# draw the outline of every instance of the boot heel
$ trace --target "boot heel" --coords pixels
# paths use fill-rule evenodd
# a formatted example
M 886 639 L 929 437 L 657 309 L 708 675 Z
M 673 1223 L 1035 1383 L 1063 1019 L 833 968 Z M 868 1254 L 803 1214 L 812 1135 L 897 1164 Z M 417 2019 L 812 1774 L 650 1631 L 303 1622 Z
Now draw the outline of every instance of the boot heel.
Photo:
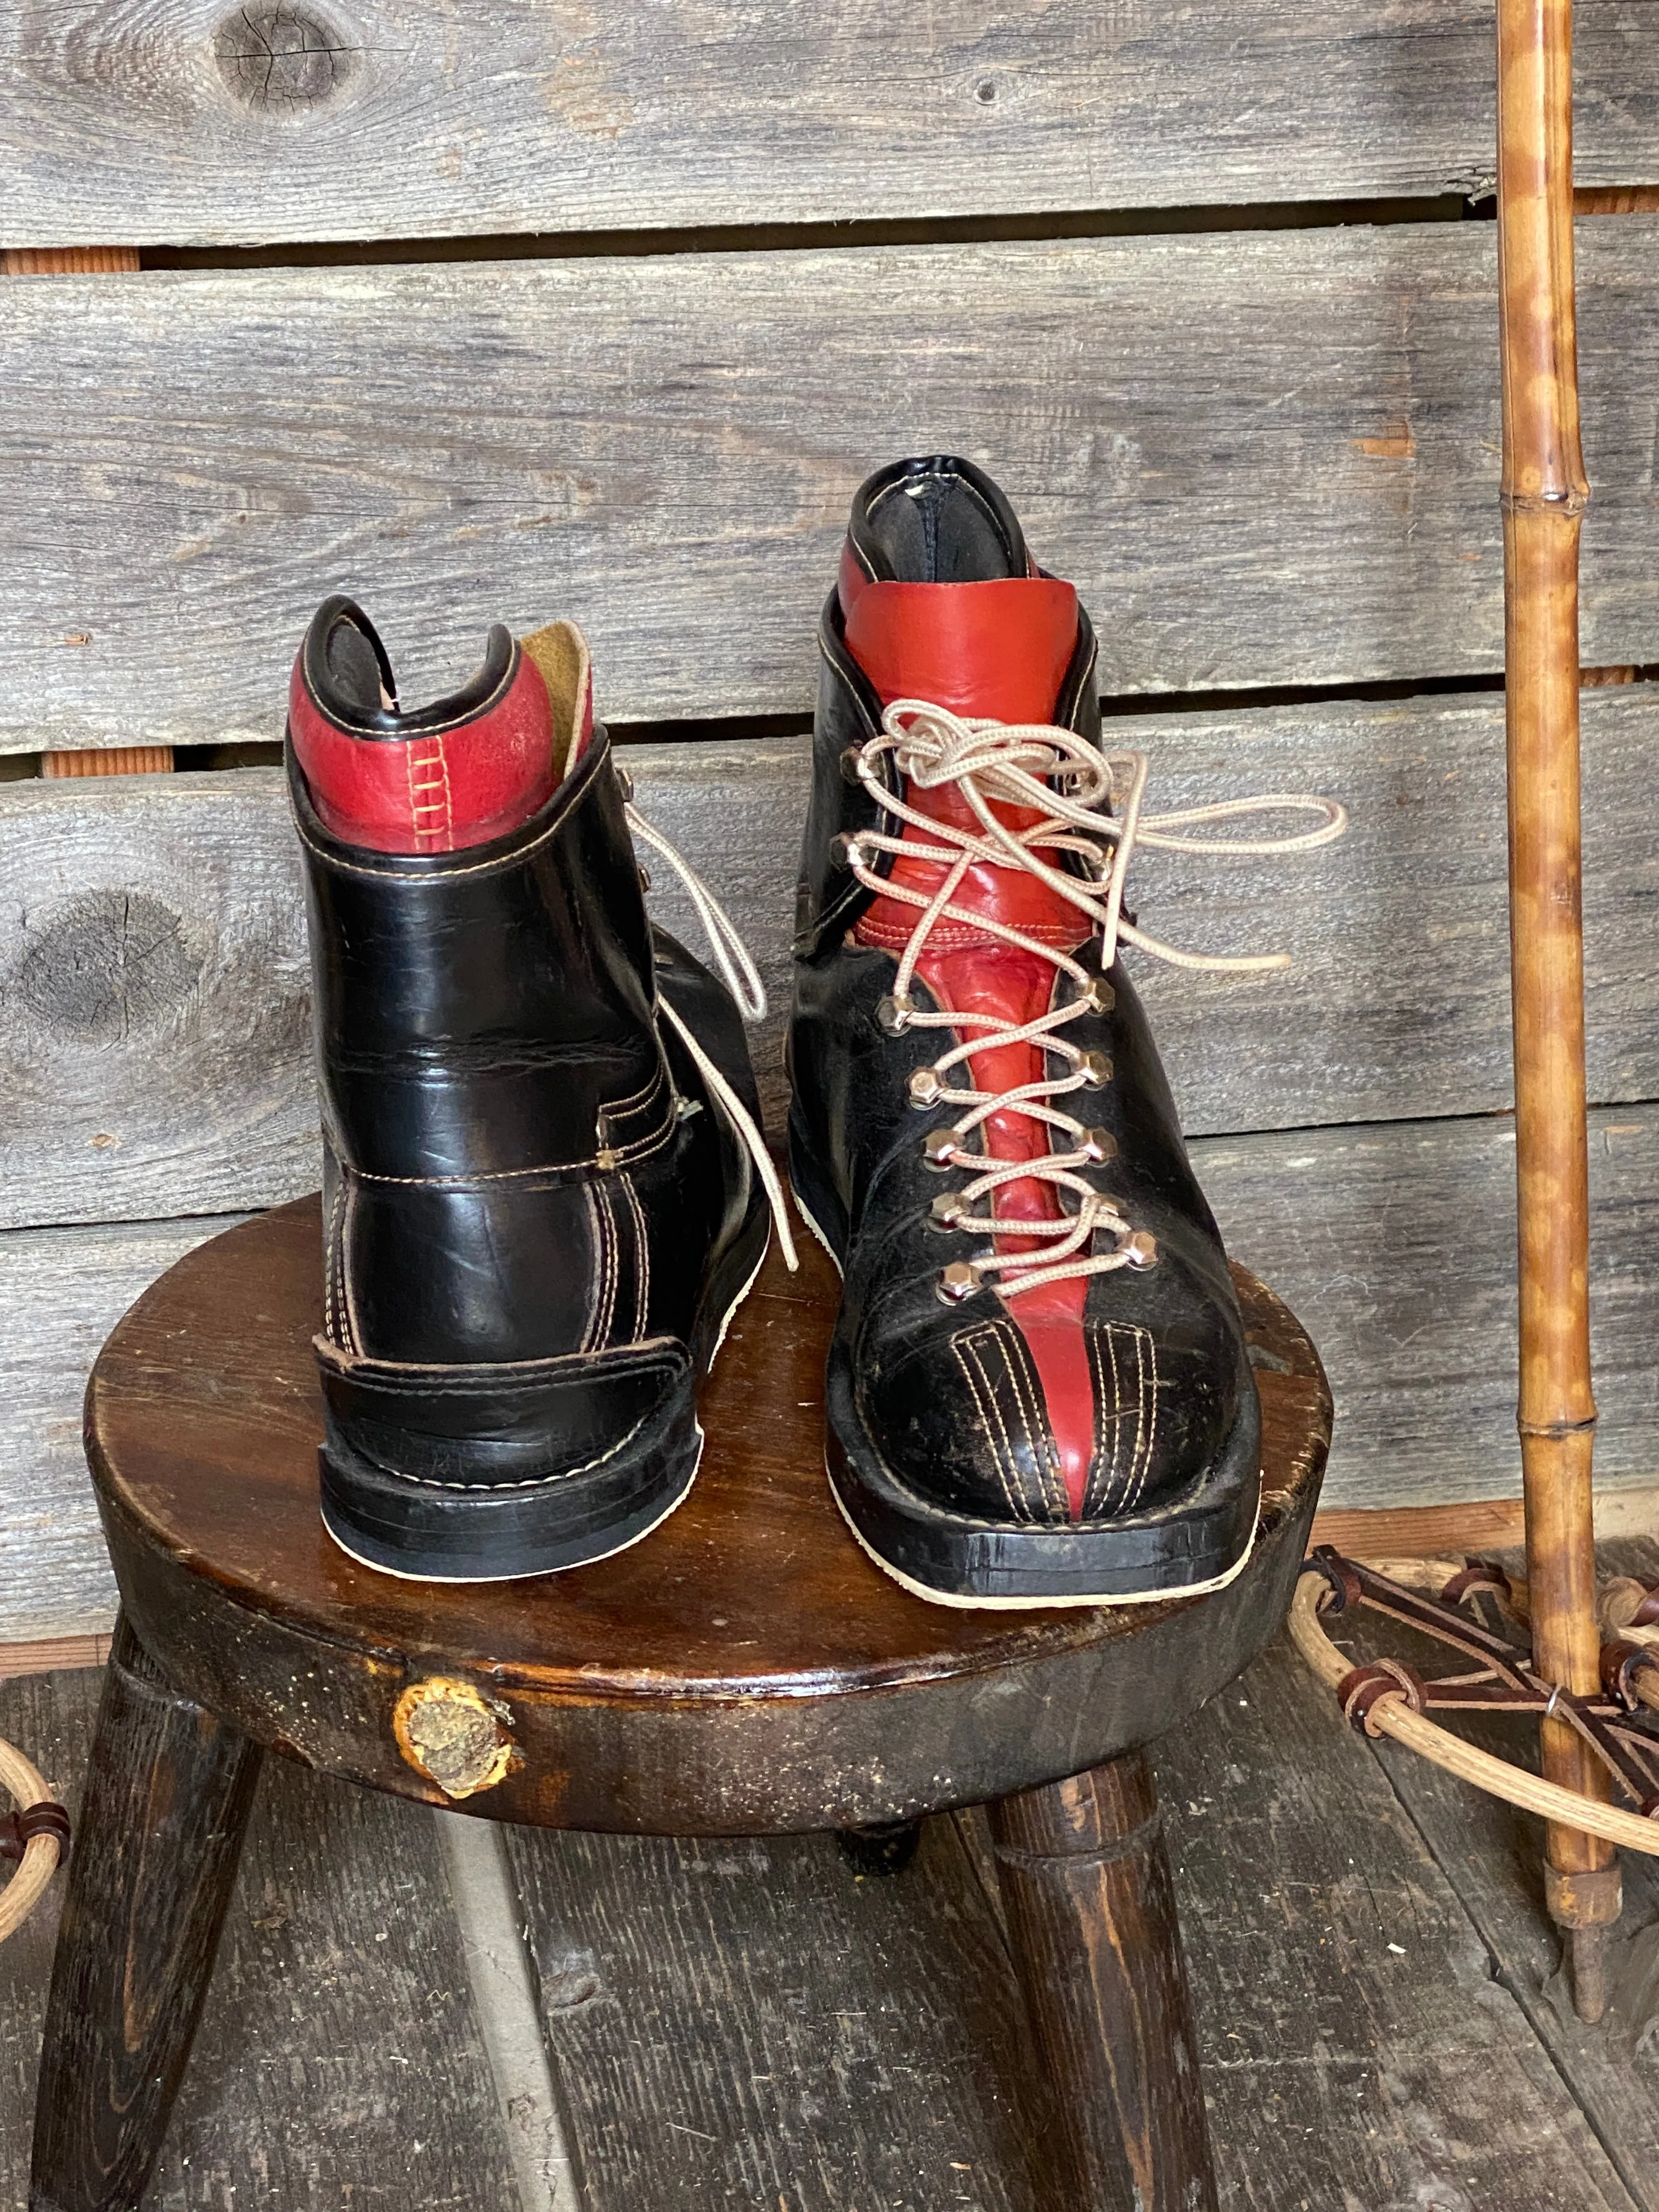
M 409 1578 L 469 1583 L 525 1577 L 595 1562 L 634 1544 L 665 1520 L 690 1489 L 702 1451 L 691 1365 L 683 1346 L 664 1338 L 605 1352 L 468 1368 L 410 1368 L 349 1358 L 322 1342 L 317 1346 L 325 1400 L 325 1440 L 319 1451 L 323 1519 L 335 1541 L 365 1565 Z

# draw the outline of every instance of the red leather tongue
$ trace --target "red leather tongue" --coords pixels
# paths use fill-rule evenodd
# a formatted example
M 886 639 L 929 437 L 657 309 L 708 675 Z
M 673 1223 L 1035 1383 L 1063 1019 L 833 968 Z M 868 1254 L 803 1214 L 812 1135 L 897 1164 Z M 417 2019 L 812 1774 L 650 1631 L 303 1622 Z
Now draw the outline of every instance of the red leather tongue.
M 922 699 L 967 717 L 1041 723 L 1049 721 L 1076 642 L 1078 612 L 1074 587 L 1048 578 L 1028 578 L 955 585 L 868 582 L 844 562 L 841 589 L 849 648 L 885 706 L 900 698 Z M 963 881 L 952 903 L 986 915 L 1046 942 L 1070 948 L 1089 933 L 1076 908 L 1024 870 L 978 865 Z M 856 927 L 858 941 L 902 948 L 915 926 L 917 909 L 878 896 Z M 955 786 L 905 793 L 920 811 L 963 828 L 977 828 L 976 817 Z M 894 866 L 893 879 L 927 895 L 936 890 L 944 872 L 938 864 L 901 857 Z M 930 934 L 930 945 L 939 951 L 998 941 L 989 933 L 960 923 L 944 923 Z M 1038 817 L 1030 810 L 998 805 L 996 813 L 1012 828 L 1029 827 Z M 908 825 L 905 842 L 926 842 L 922 833 Z
M 1036 576 L 954 585 L 868 581 L 847 562 L 840 583 L 848 646 L 885 704 L 902 696 L 923 699 L 964 715 L 1041 723 L 1049 720 L 1077 641 L 1077 594 L 1071 584 Z
M 967 717 L 1021 722 L 1049 722 L 1077 641 L 1077 599 L 1073 586 L 1041 577 L 956 586 L 870 582 L 847 562 L 841 582 L 848 645 L 883 701 L 919 697 Z M 1071 1513 L 1080 1516 L 1094 1450 L 1094 1396 L 1082 1319 L 1089 1281 L 1076 1278 L 1013 1297 L 1008 1304 L 1037 1367 Z M 917 974 L 942 1007 L 992 1014 L 1012 1028 L 1048 1012 L 1056 971 L 1050 963 L 965 923 L 945 922 L 932 930 Z M 951 903 L 1010 926 L 1040 942 L 1071 950 L 1087 939 L 1090 927 L 1077 909 L 1025 870 L 985 864 L 969 871 Z M 1022 1043 L 974 1054 L 968 1064 L 975 1089 L 1000 1094 L 1042 1079 L 1046 1061 L 1036 1046 Z M 984 1148 L 997 1160 L 1031 1160 L 1051 1150 L 1046 1126 L 1018 1113 L 994 1113 L 981 1127 Z M 854 928 L 857 942 L 901 951 L 916 926 L 918 909 L 878 895 Z M 1022 1177 L 995 1192 L 994 1209 L 1003 1219 L 1057 1219 L 1062 1210 L 1051 1183 Z M 977 819 L 954 785 L 905 793 L 920 811 L 966 828 Z M 930 895 L 943 878 L 939 864 L 899 856 L 890 879 Z M 1045 1240 L 1005 1236 L 995 1240 L 1000 1255 L 1033 1254 Z M 998 817 L 1017 830 L 1041 818 L 1030 810 L 997 805 Z M 925 842 L 924 833 L 907 824 L 905 842 Z

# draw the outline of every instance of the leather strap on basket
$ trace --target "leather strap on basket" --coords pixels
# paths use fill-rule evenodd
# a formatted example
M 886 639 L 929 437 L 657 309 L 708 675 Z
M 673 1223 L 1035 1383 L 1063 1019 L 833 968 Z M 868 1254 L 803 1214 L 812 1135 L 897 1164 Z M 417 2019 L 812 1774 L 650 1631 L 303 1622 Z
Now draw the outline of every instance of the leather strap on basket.
M 1610 1644 L 1602 1654 L 1602 1696 L 1585 1698 L 1546 1680 L 1533 1670 L 1531 1649 L 1460 1608 L 1485 1595 L 1504 1609 L 1512 1592 L 1509 1577 L 1493 1562 L 1470 1559 L 1435 1599 L 1408 1588 L 1328 1547 L 1318 1547 L 1305 1563 L 1329 1585 L 1319 1601 L 1322 1613 L 1347 1613 L 1358 1607 L 1381 1613 L 1456 1651 L 1474 1664 L 1472 1671 L 1429 1680 L 1402 1662 L 1387 1657 L 1354 1666 L 1336 1687 L 1339 1701 L 1350 1724 L 1370 1736 L 1380 1733 L 1371 1717 L 1380 1701 L 1396 1698 L 1419 1713 L 1453 1711 L 1518 1712 L 1554 1717 L 1573 1728 L 1644 1818 L 1659 1817 L 1659 1717 L 1642 1693 L 1659 1671 L 1653 1650 L 1628 1641 Z
M 48 1800 L 0 1817 L 0 1863 L 21 1863 L 30 1843 L 40 1836 L 52 1836 L 58 1840 L 60 1861 L 66 1856 L 70 1837 L 70 1820 L 65 1807 Z

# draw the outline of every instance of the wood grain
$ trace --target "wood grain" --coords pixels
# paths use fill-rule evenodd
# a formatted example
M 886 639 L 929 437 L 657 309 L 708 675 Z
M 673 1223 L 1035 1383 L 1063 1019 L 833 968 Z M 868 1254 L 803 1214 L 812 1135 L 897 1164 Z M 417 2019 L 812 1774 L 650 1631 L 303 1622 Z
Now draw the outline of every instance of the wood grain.
M 1057 2138 L 1068 2173 L 1067 2201 L 1132 2212 L 1217 2212 L 1216 2191 L 1176 1910 L 1156 1789 L 1146 1753 L 1139 1753 L 1048 1787 L 995 1802 L 988 1808 L 997 1872 L 1037 2064 L 1056 2087 Z
M 544 2027 L 590 2212 L 864 2212 L 866 2206 L 974 2207 L 976 2212 L 1035 2212 L 1049 2202 L 1042 2187 L 1047 2111 L 1021 2038 L 1009 2030 L 1021 2001 L 997 1928 L 948 1821 L 928 1823 L 915 1865 L 893 1880 L 859 1879 L 825 1837 L 702 1843 L 510 1830 L 508 1842 L 541 1989 Z
M 146 243 L 344 240 L 1465 191 L 1490 189 L 1492 171 L 1490 9 L 1408 0 L 1380 19 L 1357 0 L 1328 0 L 1316 16 L 1285 0 L 1152 0 L 1129 11 L 1063 0 L 1024 10 L 897 14 L 867 1 L 826 13 L 790 5 L 711 17 L 690 0 L 622 16 L 575 3 L 527 11 L 500 0 L 450 15 L 434 0 L 310 0 L 278 9 L 77 1 L 15 17 L 4 37 L 0 133 L 16 153 L 5 228 L 15 243 L 58 245 L 118 235 Z M 1637 184 L 1659 170 L 1659 78 L 1642 8 L 1632 0 L 1582 0 L 1580 178 L 1590 184 Z
M 1194 1147 L 1195 1164 L 1232 1254 L 1273 1283 L 1306 1320 L 1331 1377 L 1337 1420 L 1324 1504 L 1359 1509 L 1516 1495 L 1521 1460 L 1515 1426 L 1516 1346 L 1513 1123 L 1498 1117 L 1208 1141 Z M 1659 1382 L 1651 1352 L 1659 1319 L 1650 1257 L 1659 1230 L 1659 1115 L 1652 1108 L 1600 1109 L 1590 1115 L 1592 1342 L 1599 1402 L 1598 1470 L 1605 1488 L 1650 1486 L 1659 1468 Z
M 107 1633 L 0 1643 L 0 1681 L 62 1669 L 93 1668 L 101 1667 L 108 1656 L 111 1638 Z
M 1632 2197 L 1534 2034 L 1510 1987 L 1492 1977 L 1482 1916 L 1467 1911 L 1375 1761 L 1283 1638 L 1246 1676 L 1153 1755 L 1167 1822 L 1212 2132 L 1231 2212 L 1285 2212 L 1285 2208 L 1489 2206 L 1510 2212 L 1632 2212 Z
M 118 1626 L 75 1842 L 54 1960 L 38 2091 L 31 2200 L 50 2209 L 137 2204 L 144 2191 L 188 2057 L 235 1875 L 263 1753 L 236 1730 L 174 1692 L 122 1624 Z
M 205 2212 L 247 2201 L 327 2212 L 349 2205 L 376 2212 L 408 2212 L 412 2196 L 448 2212 L 500 2212 L 514 2202 L 511 2169 L 429 1818 L 424 1812 L 270 1760 L 261 1782 L 200 2030 L 145 2205 L 148 2212 Z M 0 2202 L 21 2207 L 26 2200 L 31 2116 L 61 1882 L 24 1930 L 0 1953 Z M 0 1684 L 0 1731 L 28 1743 L 74 1814 L 77 1813 L 100 1684 L 90 1669 Z
M 1522 1502 L 1517 1498 L 1365 1510 L 1338 1507 L 1316 1514 L 1311 1540 L 1362 1559 L 1468 1553 L 1520 1547 L 1525 1540 Z M 1659 1488 L 1636 1486 L 1601 1491 L 1595 1500 L 1597 1542 L 1659 1533 Z
M 1649 2023 L 1647 2007 L 1631 2004 L 1641 1981 L 1642 1942 L 1652 1951 L 1651 1929 L 1659 1915 L 1659 1870 L 1641 1853 L 1621 1854 L 1626 1899 L 1625 1931 L 1613 1938 L 1607 1966 L 1614 1996 L 1613 2014 L 1599 2033 L 1576 2019 L 1556 1977 L 1561 1946 L 1545 1911 L 1542 1875 L 1544 1825 L 1529 1814 L 1461 1784 L 1455 1777 L 1392 1744 L 1378 1742 L 1376 1754 L 1440 1867 L 1491 1948 L 1497 1975 L 1518 2003 L 1595 2129 L 1642 2212 L 1659 2212 L 1659 2104 L 1654 2095 L 1657 2063 L 1650 2045 L 1638 2048 Z M 1485 1748 L 1533 1772 L 1540 1768 L 1536 1727 L 1522 1717 L 1474 1717 L 1459 1730 Z M 1601 1549 L 1601 1570 L 1633 1575 L 1648 1584 L 1659 1580 L 1659 1546 L 1628 1541 Z M 1397 1636 L 1377 1650 L 1404 1650 Z
M 0 1637 L 20 1640 L 107 1631 L 114 1615 L 114 1591 L 81 1444 L 81 1408 L 87 1376 L 105 1336 L 141 1291 L 175 1259 L 227 1224 L 210 1219 L 104 1227 L 68 1234 L 9 1235 L 0 1238 L 0 1398 L 6 1409 L 0 1448 Z
M 1130 899 L 1155 934 L 1200 950 L 1291 951 L 1289 972 L 1243 981 L 1176 972 L 1129 956 L 1188 1128 L 1194 1135 L 1498 1110 L 1511 1097 L 1503 841 L 1502 702 L 1476 696 L 1111 720 L 1110 742 L 1147 748 L 1154 767 L 1150 805 L 1177 806 L 1264 789 L 1329 791 L 1352 809 L 1348 838 L 1304 859 L 1229 862 L 1147 853 L 1134 865 Z M 15 894 L 0 909 L 0 1055 L 13 1071 L 0 1147 L 0 1226 L 170 1216 L 277 1202 L 314 1186 L 319 1174 L 307 958 L 294 843 L 279 774 L 249 770 L 65 791 L 32 782 L 0 788 L 0 875 Z M 716 887 L 759 959 L 773 1006 L 750 1044 L 775 1131 L 786 1100 L 781 1042 L 791 988 L 788 944 L 810 745 L 805 738 L 628 747 L 641 807 Z M 1603 1103 L 1659 1097 L 1659 983 L 1648 945 L 1659 866 L 1644 814 L 1628 802 L 1659 748 L 1659 687 L 1631 684 L 1584 700 L 1590 1095 Z M 669 869 L 656 868 L 652 912 L 699 951 L 702 934 Z
M 1203 1597 L 1136 1607 L 1000 1613 L 924 1604 L 869 1562 L 836 1511 L 823 1476 L 822 1372 L 840 1294 L 830 1261 L 814 1244 L 793 1277 L 775 1249 L 736 1319 L 699 1409 L 708 1442 L 693 1491 L 651 1540 L 587 1568 L 500 1584 L 416 1583 L 366 1570 L 330 1541 L 317 1512 L 322 1402 L 312 1346 L 321 1310 L 321 1224 L 314 1199 L 264 1215 L 188 1255 L 133 1309 L 101 1352 L 87 1397 L 87 1445 L 125 1613 L 170 1679 L 253 1736 L 326 1771 L 441 1806 L 448 1801 L 403 1757 L 397 1724 L 411 1687 L 484 1698 L 516 1755 L 466 1808 L 496 1820 L 670 1835 L 789 1832 L 883 1823 L 1041 1784 L 1151 1741 L 1246 1664 L 1288 1610 L 1324 1463 L 1329 1405 L 1315 1354 L 1283 1305 L 1244 1274 L 1236 1279 L 1261 1401 L 1263 1504 L 1251 1558 L 1234 1582 Z
M 1474 222 L 1102 240 L 224 273 L 91 276 L 0 286 L 0 438 L 13 458 L 0 489 L 0 529 L 14 555 L 15 601 L 0 646 L 0 750 L 272 739 L 278 735 L 289 664 L 307 619 L 329 589 L 356 591 L 385 629 L 412 698 L 465 672 L 493 619 L 525 629 L 568 614 L 591 632 L 603 710 L 611 720 L 771 714 L 811 704 L 815 623 L 857 482 L 890 455 L 945 445 L 988 463 L 1021 507 L 1038 558 L 1078 582 L 1100 622 L 1107 693 L 1453 676 L 1501 665 L 1494 233 Z M 1585 659 L 1639 665 L 1650 657 L 1659 520 L 1646 489 L 1659 374 L 1658 219 L 1633 216 L 1583 227 L 1581 343 L 1590 471 L 1604 490 L 1585 527 Z
M 1534 1650 L 1546 1678 L 1585 1697 L 1600 1688 L 1592 1498 L 1595 1403 L 1591 1377 L 1579 719 L 1581 518 L 1589 494 L 1581 444 L 1574 262 L 1572 0 L 1498 0 L 1499 312 L 1504 384 L 1501 499 L 1505 555 L 1507 760 L 1519 1262 L 1519 1407 Z M 1609 1843 L 1552 1822 L 1547 1848 L 1553 1916 L 1571 1929 L 1574 2000 L 1583 2020 L 1597 2021 L 1604 2005 L 1599 1929 L 1618 1917 L 1616 1853 Z M 1576 1797 L 1607 1798 L 1610 1779 L 1578 1733 L 1558 1717 L 1540 1723 L 1544 1778 Z
M 314 1182 L 319 1175 L 315 1080 L 311 1060 L 310 981 L 295 842 L 278 775 L 269 771 L 7 786 L 0 793 L 0 870 L 10 894 L 0 909 L 0 1052 L 9 1070 L 7 1128 L 0 1135 L 0 1165 L 38 1189 L 39 1202 L 5 1207 L 4 1222 L 157 1218 L 261 1205 Z
M 1499 2203 L 1510 2212 L 1652 2212 L 1652 2059 L 1631 2057 L 1617 2020 L 1579 2062 L 1539 1984 L 1554 1963 L 1540 1902 L 1507 1835 L 1488 1850 L 1473 1798 L 1416 1810 L 1433 1849 L 1292 1654 L 1279 1646 L 1156 1759 L 1188 1947 L 1218 2166 L 1228 2212 Z M 523 1837 L 538 1863 L 520 1881 L 568 2109 L 581 2115 L 586 2212 L 638 2212 L 641 2204 L 776 2210 L 746 2179 L 778 2172 L 787 2212 L 843 2212 L 895 2203 L 914 2212 L 1036 2212 L 1040 2185 L 1029 2155 L 1051 2115 L 1016 2110 L 1028 2081 L 1010 2024 L 1020 2016 L 993 1907 L 932 1826 L 915 1868 L 896 1882 L 856 1881 L 823 1840 L 672 1845 L 583 1837 Z M 406 2212 L 415 2180 L 452 2212 L 502 2212 L 513 2187 L 482 2115 L 489 2094 L 424 1814 L 268 1761 L 203 2026 L 149 2201 L 158 2212 L 202 2212 L 256 2199 L 333 2212 L 343 2203 Z M 33 2079 L 52 1938 L 51 1901 L 0 1956 L 0 2202 L 22 2203 Z M 84 1672 L 0 1686 L 0 1731 L 28 1745 L 74 1808 L 100 1685 Z M 1592 2106 L 1598 2143 L 1574 2101 Z

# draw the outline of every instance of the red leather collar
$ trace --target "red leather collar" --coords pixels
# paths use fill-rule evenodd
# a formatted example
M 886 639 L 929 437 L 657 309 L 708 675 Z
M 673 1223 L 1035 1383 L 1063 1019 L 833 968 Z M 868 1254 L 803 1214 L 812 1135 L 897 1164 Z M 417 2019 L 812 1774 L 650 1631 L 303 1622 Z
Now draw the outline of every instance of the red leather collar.
M 331 833 L 345 842 L 377 851 L 412 854 L 448 851 L 489 841 L 520 825 L 546 803 L 559 779 L 553 757 L 553 721 L 546 685 L 533 661 L 520 653 L 517 667 L 495 704 L 487 712 L 456 726 L 400 740 L 360 736 L 324 714 L 306 684 L 297 659 L 290 683 L 289 727 L 295 751 L 319 818 Z M 584 708 L 584 740 L 592 721 L 591 696 Z

